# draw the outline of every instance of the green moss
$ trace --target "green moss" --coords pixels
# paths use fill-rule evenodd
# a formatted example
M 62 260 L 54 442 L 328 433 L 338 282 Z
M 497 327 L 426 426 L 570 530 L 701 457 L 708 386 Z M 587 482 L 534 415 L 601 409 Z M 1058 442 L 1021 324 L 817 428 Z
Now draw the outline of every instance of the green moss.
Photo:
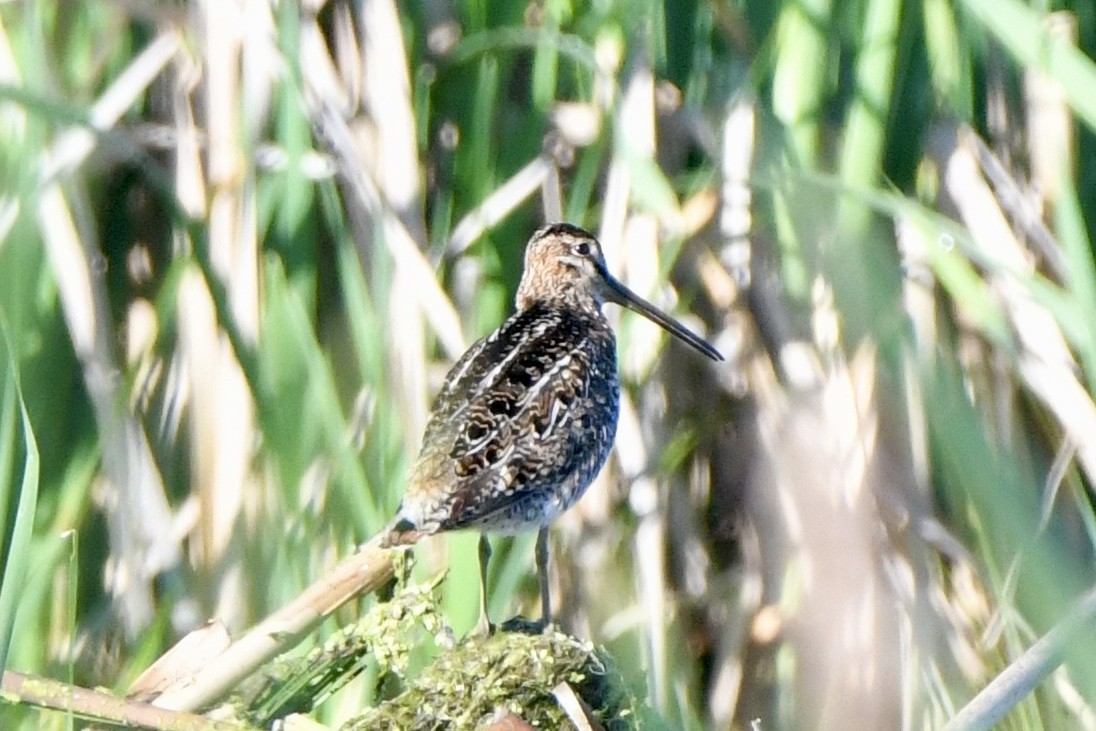
M 401 677 L 405 676 L 413 649 L 425 632 L 436 637 L 448 631 L 440 614 L 434 592 L 444 575 L 439 575 L 433 582 L 406 586 L 390 601 L 377 604 L 358 622 L 341 628 L 322 645 L 302 655 L 283 655 L 265 666 L 228 701 L 236 718 L 258 726 L 266 726 L 272 721 L 290 714 L 310 711 L 359 674 L 372 656 L 382 668 Z
M 360 673 L 371 659 L 376 662 L 384 683 L 393 688 L 393 697 L 345 724 L 345 731 L 384 729 L 413 730 L 474 728 L 503 708 L 537 727 L 551 729 L 571 726 L 552 691 L 562 683 L 568 683 L 609 731 L 652 727 L 653 714 L 629 691 L 619 670 L 607 653 L 586 642 L 559 632 L 541 633 L 536 624 L 514 619 L 490 637 L 472 635 L 456 643 L 438 607 L 437 589 L 443 575 L 428 583 L 403 586 L 390 601 L 377 604 L 359 621 L 340 630 L 319 647 L 303 654 L 276 659 L 255 675 L 229 702 L 236 718 L 261 727 L 292 713 L 307 713 Z M 423 668 L 412 660 L 425 643 L 432 642 L 438 654 Z
M 551 691 L 561 683 L 568 682 L 590 707 L 607 730 L 643 728 L 641 716 L 646 715 L 626 688 L 623 678 L 608 655 L 588 643 L 558 632 L 547 634 L 501 631 L 489 637 L 470 636 L 442 655 L 413 679 L 403 693 L 345 724 L 342 731 L 363 731 L 370 729 L 422 730 L 475 728 L 503 708 L 539 728 L 564 728 L 570 725 Z

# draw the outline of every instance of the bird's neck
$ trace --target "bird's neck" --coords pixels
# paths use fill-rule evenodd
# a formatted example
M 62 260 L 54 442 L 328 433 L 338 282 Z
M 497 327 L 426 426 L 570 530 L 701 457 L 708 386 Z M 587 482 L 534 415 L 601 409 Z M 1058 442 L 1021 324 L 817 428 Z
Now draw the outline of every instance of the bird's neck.
M 526 293 L 519 289 L 515 302 L 517 311 L 522 311 L 538 307 L 549 309 L 564 309 L 574 311 L 594 317 L 603 317 L 601 309 L 601 302 L 592 296 L 574 291 L 566 291 L 554 292 L 549 295 L 541 293 Z

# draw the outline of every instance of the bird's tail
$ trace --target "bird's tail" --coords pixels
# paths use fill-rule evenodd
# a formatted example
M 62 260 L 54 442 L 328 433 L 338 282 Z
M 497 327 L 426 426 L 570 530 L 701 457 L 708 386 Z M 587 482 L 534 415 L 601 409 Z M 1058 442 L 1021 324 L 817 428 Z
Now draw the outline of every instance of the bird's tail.
M 394 548 L 410 546 L 415 544 L 424 537 L 430 534 L 430 532 L 419 529 L 413 522 L 404 517 L 398 516 L 389 523 L 381 533 L 380 544 L 381 548 Z

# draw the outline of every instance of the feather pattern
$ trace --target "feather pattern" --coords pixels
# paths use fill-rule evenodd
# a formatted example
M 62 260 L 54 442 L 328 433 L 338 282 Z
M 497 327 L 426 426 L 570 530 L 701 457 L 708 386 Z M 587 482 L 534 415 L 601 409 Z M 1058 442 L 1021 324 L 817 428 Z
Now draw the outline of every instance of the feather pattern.
M 614 437 L 619 401 L 614 340 L 607 321 L 599 310 L 583 315 L 538 303 L 512 316 L 492 335 L 476 343 L 450 373 L 434 405 L 423 441 L 424 447 L 414 467 L 403 506 L 418 530 L 426 532 L 477 527 L 500 533 L 511 533 L 548 523 L 579 498 L 605 462 Z
M 598 241 L 590 234 L 569 224 L 553 224 L 537 230 L 526 248 L 525 267 L 516 298 L 516 311 L 494 333 L 474 344 L 449 373 L 435 401 L 399 512 L 385 534 L 385 545 L 406 545 L 435 532 L 467 528 L 506 534 L 543 528 L 580 498 L 607 459 L 614 438 L 620 405 L 614 335 L 600 307 L 608 300 L 634 309 L 713 359 L 723 359 L 714 348 L 626 288 L 608 273 Z

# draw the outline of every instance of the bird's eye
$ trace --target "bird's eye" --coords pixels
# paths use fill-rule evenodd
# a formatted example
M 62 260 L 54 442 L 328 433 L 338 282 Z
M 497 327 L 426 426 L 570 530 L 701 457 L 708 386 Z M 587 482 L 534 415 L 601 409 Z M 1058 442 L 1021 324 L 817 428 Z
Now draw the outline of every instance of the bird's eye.
M 585 257 L 589 255 L 591 251 L 589 243 L 582 242 L 574 245 L 573 250 L 576 255 Z

